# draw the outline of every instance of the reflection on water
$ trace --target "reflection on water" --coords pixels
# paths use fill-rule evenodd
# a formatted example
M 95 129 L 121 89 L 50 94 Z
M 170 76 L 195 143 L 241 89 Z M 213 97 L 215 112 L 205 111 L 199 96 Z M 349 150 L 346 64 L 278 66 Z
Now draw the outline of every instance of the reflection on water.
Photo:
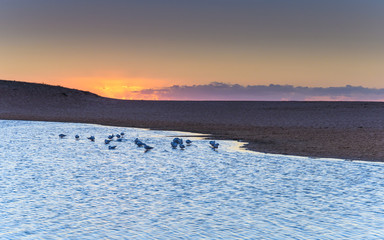
M 228 239 L 250 238 L 261 239 L 383 239 L 384 232 L 384 164 L 375 163 L 353 162 L 261 154 L 237 150 L 235 142 L 221 141 L 218 151 L 211 150 L 207 140 L 192 137 L 193 144 L 184 150 L 170 148 L 170 143 L 174 136 L 181 133 L 80 124 L 13 121 L 0 121 L 0 239 L 176 239 L 180 238 L 197 239 L 223 238 Z M 103 141 L 108 134 L 126 132 L 126 142 L 113 142 L 117 150 L 109 150 Z M 138 148 L 132 141 L 137 137 L 155 148 L 145 153 L 143 148 Z M 93 142 L 85 139 L 93 134 L 97 139 Z M 67 134 L 67 138 L 59 139 L 59 133 Z M 75 134 L 80 134 L 80 141 L 74 138 Z

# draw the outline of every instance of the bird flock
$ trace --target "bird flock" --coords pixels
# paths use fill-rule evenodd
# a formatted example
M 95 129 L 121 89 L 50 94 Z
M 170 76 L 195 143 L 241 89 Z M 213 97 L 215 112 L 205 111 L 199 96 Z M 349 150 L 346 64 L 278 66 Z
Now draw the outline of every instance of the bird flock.
M 113 150 L 117 148 L 117 147 L 118 146 L 109 144 L 114 141 L 119 142 L 128 141 L 125 137 L 125 133 L 121 132 L 120 134 L 114 134 L 108 135 L 106 139 L 104 139 L 105 146 L 106 145 L 108 145 L 108 150 Z M 185 145 L 183 139 L 181 138 L 175 137 L 171 142 L 171 147 L 174 149 L 180 148 L 179 149 L 183 150 L 187 147 L 185 146 L 189 146 L 193 143 L 190 139 L 185 140 Z M 148 151 L 154 148 L 154 147 L 147 144 L 138 138 L 135 138 L 134 142 L 138 147 L 142 147 L 147 151 Z M 214 150 L 218 149 L 219 145 L 217 142 L 212 140 L 213 141 L 209 141 L 209 146 Z M 94 142 L 96 138 L 92 134 L 92 136 L 86 138 L 93 142 Z M 68 136 L 64 134 L 59 134 L 59 138 L 64 138 Z M 80 139 L 80 135 L 76 134 L 74 139 L 78 140 Z

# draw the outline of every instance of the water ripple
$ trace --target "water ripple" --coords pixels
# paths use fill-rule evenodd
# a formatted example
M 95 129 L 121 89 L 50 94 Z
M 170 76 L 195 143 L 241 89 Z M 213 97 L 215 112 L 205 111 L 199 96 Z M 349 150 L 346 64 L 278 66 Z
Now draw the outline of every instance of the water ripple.
M 382 239 L 384 235 L 384 170 L 382 164 L 261 154 L 238 150 L 234 141 L 220 141 L 220 149 L 216 152 L 209 148 L 208 140 L 192 137 L 193 144 L 184 150 L 170 148 L 171 136 L 187 134 L 82 124 L 17 121 L 0 121 L 0 133 L 3 138 L 0 144 L 0 239 L 246 239 Z M 113 142 L 117 150 L 108 150 L 103 140 L 108 134 L 126 132 L 126 142 Z M 147 152 L 135 145 L 133 140 L 138 137 L 155 148 Z M 94 143 L 85 138 L 91 135 L 97 137 Z M 67 138 L 59 139 L 59 133 L 68 134 Z M 79 134 L 82 138 L 76 142 L 74 134 Z

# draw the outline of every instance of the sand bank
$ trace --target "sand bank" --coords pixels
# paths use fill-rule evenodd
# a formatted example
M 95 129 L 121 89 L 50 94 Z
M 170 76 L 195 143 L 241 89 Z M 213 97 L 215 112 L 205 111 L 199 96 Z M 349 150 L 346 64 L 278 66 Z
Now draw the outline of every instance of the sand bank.
M 240 140 L 250 142 L 245 146 L 253 151 L 315 157 L 328 157 L 355 160 L 378 161 L 384 161 L 384 103 L 347 102 L 219 102 L 147 101 L 128 101 L 103 98 L 88 92 L 46 85 L 25 83 L 10 81 L 0 81 L 0 119 L 9 119 L 51 121 L 92 123 L 130 127 L 142 127 L 156 129 L 186 131 L 200 133 L 212 134 L 215 138 Z

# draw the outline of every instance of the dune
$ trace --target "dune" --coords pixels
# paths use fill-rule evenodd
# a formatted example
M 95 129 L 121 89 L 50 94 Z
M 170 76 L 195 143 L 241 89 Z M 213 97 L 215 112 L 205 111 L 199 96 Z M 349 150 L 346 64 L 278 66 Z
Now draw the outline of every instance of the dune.
M 230 139 L 248 142 L 245 147 L 259 152 L 306 156 L 317 158 L 322 157 L 370 161 L 384 161 L 384 103 L 376 102 L 269 102 L 215 101 L 156 101 L 122 100 L 105 98 L 89 92 L 49 85 L 14 81 L 0 80 L 0 119 L 93 123 L 107 125 L 130 127 L 139 127 L 155 129 L 184 131 L 209 134 L 218 139 Z

